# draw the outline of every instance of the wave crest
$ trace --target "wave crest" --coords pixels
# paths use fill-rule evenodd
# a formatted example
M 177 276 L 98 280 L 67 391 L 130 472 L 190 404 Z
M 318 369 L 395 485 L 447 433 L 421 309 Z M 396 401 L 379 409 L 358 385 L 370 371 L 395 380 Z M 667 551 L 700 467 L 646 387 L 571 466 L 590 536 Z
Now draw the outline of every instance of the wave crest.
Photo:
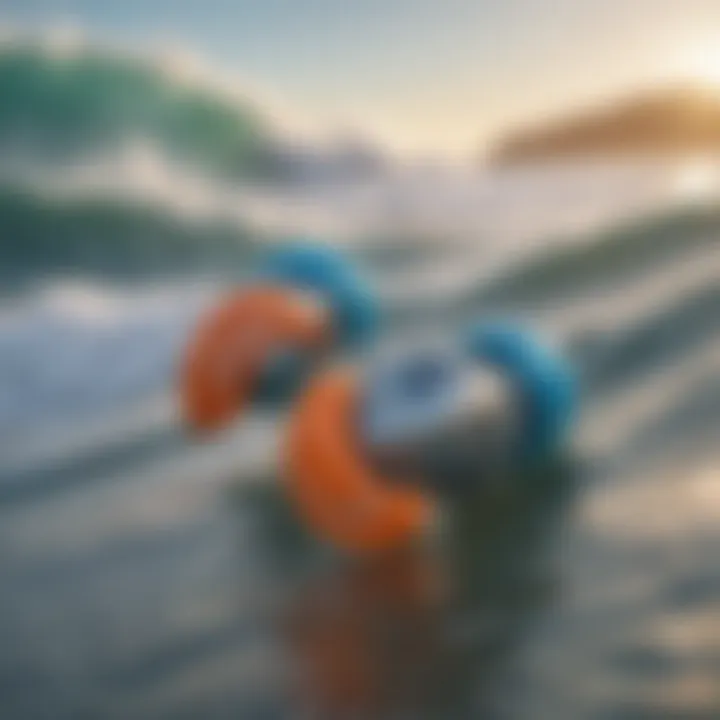
M 78 154 L 91 154 L 139 137 L 155 142 L 168 154 L 212 173 L 231 178 L 273 178 L 281 172 L 281 159 L 274 130 L 250 101 L 224 94 L 212 87 L 171 72 L 172 66 L 140 56 L 124 55 L 78 43 L 58 52 L 52 44 L 16 39 L 0 45 L 0 146 L 7 155 L 46 161 L 77 160 Z

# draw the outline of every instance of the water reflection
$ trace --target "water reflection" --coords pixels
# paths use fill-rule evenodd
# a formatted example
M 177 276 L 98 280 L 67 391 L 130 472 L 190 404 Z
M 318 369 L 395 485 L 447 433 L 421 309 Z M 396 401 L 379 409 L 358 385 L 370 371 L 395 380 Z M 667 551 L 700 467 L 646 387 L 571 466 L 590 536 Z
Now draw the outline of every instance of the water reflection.
M 388 556 L 350 559 L 314 543 L 299 526 L 281 498 L 268 487 L 245 491 L 241 505 L 252 508 L 258 545 L 264 555 L 263 566 L 272 569 L 267 579 L 273 596 L 283 600 L 272 609 L 273 625 L 289 667 L 289 716 L 339 720 L 346 718 L 453 718 L 497 716 L 508 697 L 508 686 L 521 678 L 521 649 L 536 619 L 558 591 L 555 548 L 569 496 L 572 471 L 566 466 L 555 465 L 478 495 L 448 509 L 448 518 L 432 539 Z

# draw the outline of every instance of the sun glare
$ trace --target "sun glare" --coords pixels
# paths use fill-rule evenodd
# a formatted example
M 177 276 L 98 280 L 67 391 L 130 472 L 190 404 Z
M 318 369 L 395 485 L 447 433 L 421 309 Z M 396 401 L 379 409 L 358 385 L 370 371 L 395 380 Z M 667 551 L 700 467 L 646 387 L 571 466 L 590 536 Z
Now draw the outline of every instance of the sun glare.
M 720 46 L 715 47 L 697 48 L 686 56 L 679 69 L 682 75 L 690 79 L 706 85 L 711 85 L 720 89 Z

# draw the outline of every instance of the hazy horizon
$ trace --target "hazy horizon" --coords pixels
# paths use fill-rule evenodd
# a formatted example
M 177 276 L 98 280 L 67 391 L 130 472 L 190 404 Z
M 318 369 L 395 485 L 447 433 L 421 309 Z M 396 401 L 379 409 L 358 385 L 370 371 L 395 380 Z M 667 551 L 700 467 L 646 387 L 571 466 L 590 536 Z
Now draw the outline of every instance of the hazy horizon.
M 558 0 L 551 7 L 537 0 L 511 0 L 500 7 L 480 0 L 451 0 L 440 5 L 429 0 L 404 0 L 339 4 L 322 0 L 255 2 L 248 0 L 191 0 L 112 3 L 108 0 L 7 0 L 0 9 L 0 24 L 24 32 L 75 29 L 93 43 L 145 48 L 166 47 L 201 59 L 236 80 L 241 87 L 283 108 L 291 123 L 304 130 L 359 134 L 401 155 L 467 159 L 510 128 L 532 124 L 645 88 L 683 79 L 720 84 L 720 52 L 713 48 L 720 32 L 720 4 L 704 0 L 676 3 L 666 0 L 642 0 L 632 3 Z

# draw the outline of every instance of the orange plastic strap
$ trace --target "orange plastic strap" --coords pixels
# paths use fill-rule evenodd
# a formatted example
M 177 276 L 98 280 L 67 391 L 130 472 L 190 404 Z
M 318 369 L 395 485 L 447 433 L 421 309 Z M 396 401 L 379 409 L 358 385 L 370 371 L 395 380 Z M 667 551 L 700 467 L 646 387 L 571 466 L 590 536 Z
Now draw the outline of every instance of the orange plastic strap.
M 323 374 L 312 381 L 299 401 L 290 423 L 286 459 L 289 487 L 302 515 L 319 534 L 345 547 L 360 551 L 375 551 L 403 545 L 416 536 L 429 518 L 431 507 L 430 501 L 415 489 L 379 475 L 364 462 L 353 425 L 356 402 L 356 389 L 353 376 L 341 369 Z
M 301 294 L 283 287 L 259 286 L 233 292 L 201 320 L 188 350 L 181 374 L 181 394 L 184 419 L 194 430 L 207 431 L 222 427 L 243 411 L 251 401 L 255 385 L 264 365 L 273 351 L 283 347 L 301 348 L 310 352 L 317 351 L 328 342 L 331 331 L 328 314 Z

